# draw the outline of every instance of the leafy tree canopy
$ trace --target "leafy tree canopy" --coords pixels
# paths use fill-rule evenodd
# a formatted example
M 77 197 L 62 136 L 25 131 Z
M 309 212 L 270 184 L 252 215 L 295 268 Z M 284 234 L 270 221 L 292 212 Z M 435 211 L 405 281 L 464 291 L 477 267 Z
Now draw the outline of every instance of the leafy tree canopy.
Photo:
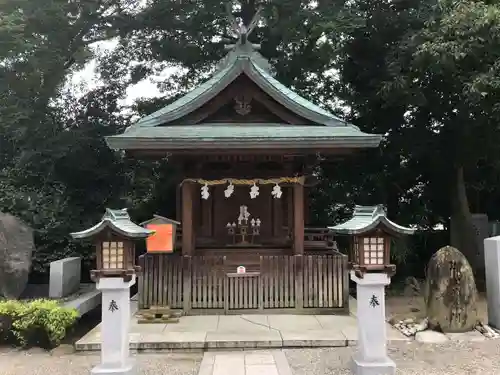
M 499 54 L 500 6 L 491 1 L 387 0 L 348 1 L 248 0 L 232 8 L 246 23 L 262 5 L 263 17 L 250 40 L 261 44 L 261 53 L 269 59 L 282 83 L 358 125 L 362 130 L 386 135 L 380 148 L 320 167 L 321 184 L 314 194 L 312 215 L 318 224 L 330 223 L 346 215 L 353 204 L 387 204 L 390 216 L 403 223 L 431 227 L 440 222 L 447 227 L 452 216 L 459 227 L 452 241 L 469 256 L 476 251 L 470 211 L 486 212 L 495 220 L 499 214 L 492 209 L 500 201 L 498 187 Z M 74 253 L 88 253 L 68 240 L 68 232 L 97 221 L 105 206 L 132 206 L 137 217 L 147 218 L 160 206 L 168 216 L 174 212 L 173 202 L 166 200 L 165 190 L 174 189 L 173 166 L 166 161 L 131 160 L 105 147 L 103 136 L 123 131 L 137 115 L 148 114 L 204 80 L 225 53 L 224 42 L 232 37 L 223 4 L 216 1 L 50 0 L 2 1 L 0 8 L 0 210 L 12 212 L 37 228 L 36 271 L 43 272 L 50 261 Z M 128 112 L 119 106 L 131 86 L 163 72 L 172 67 L 175 73 L 157 80 L 164 97 L 152 100 L 139 100 Z M 102 84 L 79 98 L 68 83 L 68 77 L 92 59 L 97 59 L 97 71 Z M 98 41 L 116 39 L 118 47 L 97 57 L 92 46 Z

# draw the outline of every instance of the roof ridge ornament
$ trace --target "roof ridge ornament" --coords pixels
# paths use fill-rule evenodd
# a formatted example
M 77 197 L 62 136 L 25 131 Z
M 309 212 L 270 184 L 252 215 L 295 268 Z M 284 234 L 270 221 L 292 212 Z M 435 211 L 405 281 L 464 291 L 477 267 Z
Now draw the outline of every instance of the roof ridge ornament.
M 245 25 L 243 21 L 240 17 L 236 18 L 232 12 L 232 2 L 230 1 L 226 3 L 227 17 L 233 31 L 235 39 L 239 40 L 234 44 L 230 44 L 225 47 L 228 49 L 232 49 L 238 45 L 247 45 L 248 38 L 258 24 L 261 19 L 261 13 L 263 9 L 262 5 L 259 5 L 252 19 L 248 25 Z M 255 49 L 260 49 L 260 44 L 250 44 Z

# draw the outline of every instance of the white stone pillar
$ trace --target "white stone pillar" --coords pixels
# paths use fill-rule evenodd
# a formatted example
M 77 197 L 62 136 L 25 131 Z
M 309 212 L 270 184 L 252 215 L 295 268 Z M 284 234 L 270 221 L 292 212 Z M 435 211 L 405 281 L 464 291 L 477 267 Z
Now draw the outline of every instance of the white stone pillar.
M 357 283 L 357 309 L 358 343 L 357 352 L 353 355 L 352 370 L 353 374 L 358 375 L 395 375 L 396 365 L 387 355 L 387 343 L 385 309 L 385 286 L 390 284 L 390 279 L 386 273 L 365 273 L 363 278 L 359 278 L 351 271 L 351 279 Z
M 484 248 L 486 288 L 488 312 L 488 324 L 496 328 L 500 328 L 500 236 L 487 238 L 484 241 Z
M 125 282 L 122 278 L 116 277 L 102 277 L 97 283 L 96 288 L 102 291 L 102 311 L 101 334 L 101 363 L 92 369 L 91 374 L 94 375 L 102 374 L 113 375 L 132 375 L 136 373 L 134 361 L 130 358 L 129 351 L 130 305 L 130 287 L 135 284 L 136 280 L 135 274 L 130 282 Z

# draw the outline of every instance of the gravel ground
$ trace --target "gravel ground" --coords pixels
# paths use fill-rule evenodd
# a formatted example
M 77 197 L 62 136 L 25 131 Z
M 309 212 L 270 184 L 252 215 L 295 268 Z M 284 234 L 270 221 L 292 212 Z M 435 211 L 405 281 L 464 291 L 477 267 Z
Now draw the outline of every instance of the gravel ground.
M 389 355 L 397 363 L 397 374 L 406 375 L 465 375 L 472 375 L 476 374 L 491 375 L 500 373 L 500 362 L 498 358 L 500 351 L 500 340 L 489 340 L 480 342 L 453 342 L 439 345 L 421 344 L 414 342 L 397 344 L 389 346 Z M 294 375 L 339 375 L 350 374 L 349 365 L 351 355 L 355 349 L 350 348 L 312 349 L 293 349 L 285 351 L 291 368 Z
M 407 343 L 403 342 L 390 346 L 389 354 L 398 366 L 397 374 L 406 375 L 475 375 L 491 375 L 500 373 L 500 362 L 498 358 L 500 351 L 500 340 L 488 340 L 481 342 L 452 342 L 442 345 L 421 344 L 414 342 Z M 68 375 L 88 375 L 91 368 L 100 361 L 98 355 L 64 353 L 64 350 L 56 350 L 52 354 L 38 349 L 27 351 L 5 349 L 0 349 L 0 375 Z M 350 375 L 349 366 L 350 358 L 354 348 L 313 349 L 293 349 L 285 350 L 293 375 Z M 137 357 L 140 375 L 196 375 L 202 358 L 202 353 L 140 353 Z
M 0 375 L 44 375 L 48 374 L 55 375 L 89 375 L 91 368 L 99 362 L 99 355 L 69 354 L 65 354 L 57 351 L 52 354 L 48 352 L 37 349 L 35 350 L 23 351 L 4 349 L 0 349 Z M 137 354 L 138 374 L 143 375 L 197 375 L 202 357 L 202 353 L 163 353 L 147 354 Z

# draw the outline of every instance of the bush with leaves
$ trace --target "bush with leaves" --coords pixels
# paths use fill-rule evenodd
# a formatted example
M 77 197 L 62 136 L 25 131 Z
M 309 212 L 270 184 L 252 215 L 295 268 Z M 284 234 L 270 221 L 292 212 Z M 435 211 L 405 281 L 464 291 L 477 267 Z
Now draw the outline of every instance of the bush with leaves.
M 0 333 L 4 341 L 9 342 L 13 342 L 22 346 L 30 346 L 53 347 L 58 345 L 65 337 L 67 332 L 75 323 L 78 317 L 78 312 L 74 309 L 63 308 L 56 300 L 37 299 L 39 300 L 26 301 L 10 300 L 0 301 Z

